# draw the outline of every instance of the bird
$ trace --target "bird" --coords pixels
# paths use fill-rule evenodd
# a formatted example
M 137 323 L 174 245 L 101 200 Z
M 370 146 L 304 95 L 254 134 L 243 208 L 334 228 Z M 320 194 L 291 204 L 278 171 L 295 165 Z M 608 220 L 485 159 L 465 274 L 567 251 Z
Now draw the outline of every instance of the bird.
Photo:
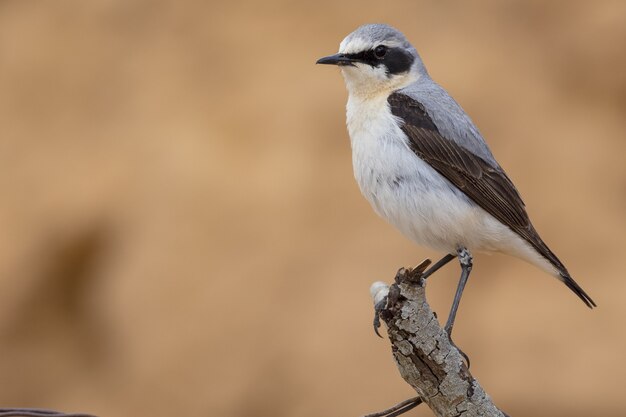
M 354 176 L 362 194 L 370 203 L 374 211 L 412 241 L 446 254 L 422 274 L 424 279 L 454 259 L 459 259 L 461 274 L 445 329 L 451 335 L 460 300 L 473 266 L 473 252 L 502 253 L 522 259 L 559 279 L 591 309 L 597 305 L 572 277 L 564 265 L 541 238 L 529 218 L 522 197 L 509 177 L 498 163 L 480 132 L 468 115 L 446 90 L 431 78 L 418 52 L 400 31 L 386 24 L 365 24 L 349 34 L 340 44 L 338 53 L 321 58 L 315 63 L 339 66 L 347 89 L 346 122 L 351 144 Z

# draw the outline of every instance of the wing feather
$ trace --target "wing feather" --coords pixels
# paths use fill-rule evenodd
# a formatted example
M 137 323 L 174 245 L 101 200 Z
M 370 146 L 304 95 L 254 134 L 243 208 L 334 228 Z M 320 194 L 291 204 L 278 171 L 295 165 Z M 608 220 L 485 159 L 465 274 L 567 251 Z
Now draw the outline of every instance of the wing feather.
M 522 198 L 510 179 L 499 165 L 489 162 L 452 140 L 443 136 L 421 104 L 409 96 L 396 92 L 389 96 L 388 101 L 392 114 L 403 121 L 401 128 L 408 138 L 408 145 L 415 154 L 443 176 L 488 213 L 507 226 L 528 243 L 557 269 L 562 280 L 589 306 L 595 306 L 594 302 L 574 281 L 563 264 L 541 239 L 530 221 Z

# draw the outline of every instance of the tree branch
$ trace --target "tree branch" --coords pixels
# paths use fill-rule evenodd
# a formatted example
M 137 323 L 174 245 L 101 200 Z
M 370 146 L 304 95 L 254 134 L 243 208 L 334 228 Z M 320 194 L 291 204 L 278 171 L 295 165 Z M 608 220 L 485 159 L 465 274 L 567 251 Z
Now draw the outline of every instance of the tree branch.
M 495 406 L 487 394 L 471 374 L 463 361 L 462 355 L 450 339 L 447 333 L 441 326 L 426 300 L 425 291 L 425 281 L 421 279 L 421 274 L 431 262 L 427 260 L 413 270 L 401 268 L 395 278 L 395 284 L 389 286 L 379 282 L 373 284 L 371 290 L 374 302 L 383 307 L 379 314 L 387 327 L 393 355 L 401 375 L 415 390 L 422 401 L 428 405 L 437 417 L 476 417 L 481 416 L 508 417 Z M 386 297 L 386 304 L 381 303 Z

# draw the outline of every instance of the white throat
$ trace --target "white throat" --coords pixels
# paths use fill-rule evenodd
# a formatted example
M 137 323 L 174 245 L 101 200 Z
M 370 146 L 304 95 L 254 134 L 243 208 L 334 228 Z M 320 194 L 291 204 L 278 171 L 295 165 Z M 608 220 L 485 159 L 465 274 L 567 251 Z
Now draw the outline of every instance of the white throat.
M 361 63 L 356 66 L 345 66 L 340 68 L 349 94 L 352 96 L 364 99 L 380 96 L 386 97 L 395 91 L 403 88 L 413 83 L 419 79 L 420 75 L 416 72 L 412 71 L 402 74 L 388 77 L 383 67 L 377 67 L 373 68 Z

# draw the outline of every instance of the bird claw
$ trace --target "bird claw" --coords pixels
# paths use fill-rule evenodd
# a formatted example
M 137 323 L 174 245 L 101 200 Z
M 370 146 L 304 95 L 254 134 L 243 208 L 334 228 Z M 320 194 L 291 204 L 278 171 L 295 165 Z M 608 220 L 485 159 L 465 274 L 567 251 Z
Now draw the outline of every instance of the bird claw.
M 378 337 L 382 338 L 382 336 L 379 332 L 379 329 L 381 325 L 380 315 L 381 315 L 387 304 L 388 296 L 385 296 L 383 299 L 375 304 L 374 309 L 375 312 L 373 322 L 374 331 Z

